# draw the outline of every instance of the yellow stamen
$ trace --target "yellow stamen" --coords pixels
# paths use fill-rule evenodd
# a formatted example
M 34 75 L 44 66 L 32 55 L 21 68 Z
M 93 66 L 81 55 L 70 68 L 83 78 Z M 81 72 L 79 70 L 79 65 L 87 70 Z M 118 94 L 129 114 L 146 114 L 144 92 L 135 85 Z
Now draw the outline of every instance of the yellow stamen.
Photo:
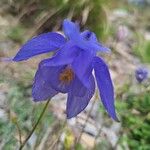
M 74 74 L 72 69 L 68 67 L 66 68 L 60 73 L 59 80 L 63 83 L 67 83 L 68 84 L 73 80 Z

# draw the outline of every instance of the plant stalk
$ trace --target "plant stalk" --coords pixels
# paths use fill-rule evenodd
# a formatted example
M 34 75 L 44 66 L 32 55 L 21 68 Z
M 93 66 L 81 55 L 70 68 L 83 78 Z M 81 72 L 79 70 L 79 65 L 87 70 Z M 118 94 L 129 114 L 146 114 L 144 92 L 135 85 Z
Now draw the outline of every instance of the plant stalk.
M 22 150 L 25 145 L 32 135 L 37 127 L 43 116 L 47 108 L 50 101 L 50 98 L 46 103 L 38 119 L 36 123 L 33 127 L 31 131 L 27 137 L 24 141 L 20 146 L 19 150 Z

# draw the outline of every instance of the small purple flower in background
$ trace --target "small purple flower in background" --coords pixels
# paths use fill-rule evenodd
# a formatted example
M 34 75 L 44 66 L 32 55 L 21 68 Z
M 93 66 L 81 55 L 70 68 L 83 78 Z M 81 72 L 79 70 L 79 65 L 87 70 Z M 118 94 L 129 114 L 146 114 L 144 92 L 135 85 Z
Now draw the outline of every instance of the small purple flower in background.
M 148 71 L 144 68 L 138 68 L 135 72 L 135 76 L 138 82 L 140 83 L 148 78 Z
M 129 34 L 129 31 L 127 27 L 122 25 L 121 24 L 118 28 L 117 33 L 116 37 L 117 35 L 117 40 L 120 41 L 122 41 L 126 39 Z
M 66 37 L 62 35 L 55 32 L 51 32 L 39 35 L 30 40 L 25 44 L 24 44 L 20 50 L 14 58 L 13 61 L 20 61 L 25 60 L 39 54 L 56 51 L 56 54 L 52 57 L 44 60 L 40 62 L 38 69 L 35 76 L 32 91 L 32 95 L 35 101 L 42 101 L 51 98 L 59 92 L 64 93 L 68 93 L 67 106 L 66 110 L 67 118 L 71 118 L 77 115 L 86 108 L 95 91 L 95 82 L 94 77 L 92 72 L 94 68 L 94 70 L 97 83 L 102 101 L 103 104 L 108 113 L 114 120 L 118 120 L 116 115 L 114 103 L 114 91 L 113 86 L 108 68 L 106 64 L 103 59 L 96 56 L 97 51 L 104 52 L 110 51 L 109 49 L 98 42 L 95 34 L 87 30 L 81 33 L 78 25 L 66 19 L 63 23 L 63 27 L 64 33 Z

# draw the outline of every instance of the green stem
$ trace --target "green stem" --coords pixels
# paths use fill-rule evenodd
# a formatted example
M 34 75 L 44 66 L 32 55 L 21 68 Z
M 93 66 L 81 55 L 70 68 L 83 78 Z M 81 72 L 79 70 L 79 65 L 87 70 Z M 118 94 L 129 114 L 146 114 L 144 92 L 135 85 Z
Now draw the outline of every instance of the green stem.
M 27 137 L 21 145 L 19 149 L 20 150 L 22 150 L 25 145 L 30 138 L 37 127 L 43 116 L 50 101 L 50 98 L 46 103 L 38 119 L 36 123 L 33 127 L 31 131 Z

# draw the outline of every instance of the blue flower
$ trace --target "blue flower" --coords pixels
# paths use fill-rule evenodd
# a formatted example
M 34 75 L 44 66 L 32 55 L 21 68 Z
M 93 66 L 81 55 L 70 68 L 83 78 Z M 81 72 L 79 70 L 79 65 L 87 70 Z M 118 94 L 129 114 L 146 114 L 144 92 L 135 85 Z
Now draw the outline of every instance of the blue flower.
M 138 68 L 135 72 L 135 76 L 138 82 L 140 83 L 146 79 L 148 78 L 148 71 L 146 69 L 142 68 Z
M 32 95 L 35 101 L 39 101 L 46 100 L 52 97 L 60 92 L 69 94 L 68 95 L 66 112 L 67 114 L 67 118 L 71 118 L 77 115 L 86 108 L 95 91 L 95 82 L 94 77 L 92 72 L 94 69 L 96 79 L 102 102 L 108 113 L 114 120 L 118 120 L 116 115 L 114 103 L 114 91 L 113 86 L 108 68 L 106 64 L 103 59 L 96 56 L 98 51 L 105 52 L 109 51 L 109 49 L 98 42 L 95 34 L 87 30 L 81 33 L 78 25 L 66 19 L 63 23 L 63 29 L 66 37 L 60 34 L 53 32 L 42 34 L 30 40 L 24 44 L 13 60 L 16 61 L 20 61 L 28 59 L 36 55 L 53 51 L 57 52 L 50 58 L 44 60 L 40 62 L 38 69 L 35 76 L 32 91 Z

